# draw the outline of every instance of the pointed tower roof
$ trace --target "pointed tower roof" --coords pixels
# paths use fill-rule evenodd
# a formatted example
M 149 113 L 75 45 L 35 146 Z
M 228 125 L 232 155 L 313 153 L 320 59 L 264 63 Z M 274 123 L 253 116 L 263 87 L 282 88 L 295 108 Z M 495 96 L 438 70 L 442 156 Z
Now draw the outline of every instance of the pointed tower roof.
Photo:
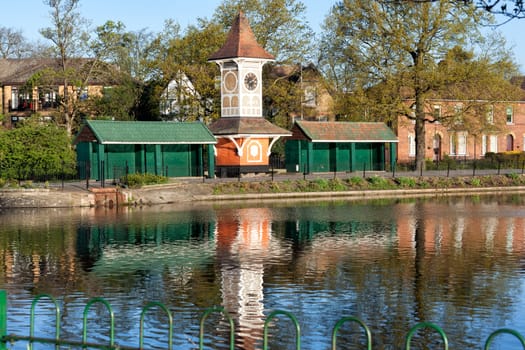
M 251 58 L 256 58 L 272 60 L 276 59 L 261 46 L 257 42 L 254 34 L 250 26 L 248 21 L 243 12 L 239 12 L 232 25 L 225 43 L 218 51 L 211 55 L 208 61 L 215 61 L 224 59 L 240 57 Z

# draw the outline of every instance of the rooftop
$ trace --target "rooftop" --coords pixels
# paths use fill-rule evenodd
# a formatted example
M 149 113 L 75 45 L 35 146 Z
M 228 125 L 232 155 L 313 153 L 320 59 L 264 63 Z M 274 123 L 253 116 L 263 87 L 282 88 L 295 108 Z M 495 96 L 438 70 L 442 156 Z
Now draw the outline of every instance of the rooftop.
M 216 144 L 216 139 L 205 125 L 199 122 L 177 123 L 178 122 L 127 121 L 88 120 L 75 139 L 74 143 L 83 142 L 97 142 L 103 144 Z
M 266 51 L 263 47 L 259 45 L 251 28 L 247 19 L 243 13 L 239 12 L 232 25 L 225 43 L 218 51 L 211 55 L 208 61 L 214 61 L 237 57 L 252 58 L 258 58 L 270 60 L 274 60 L 275 57 Z
M 386 124 L 379 122 L 324 122 L 302 121 L 296 121 L 296 125 L 308 139 L 314 142 L 398 142 L 397 136 L 394 133 Z

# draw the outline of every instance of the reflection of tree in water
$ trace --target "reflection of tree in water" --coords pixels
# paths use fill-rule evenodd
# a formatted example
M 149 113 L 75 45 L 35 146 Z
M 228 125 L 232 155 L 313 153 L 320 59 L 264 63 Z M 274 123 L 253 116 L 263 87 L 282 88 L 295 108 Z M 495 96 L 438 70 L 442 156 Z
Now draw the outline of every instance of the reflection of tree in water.
M 353 225 L 351 209 L 345 221 L 326 222 L 313 216 L 311 220 L 279 222 L 274 223 L 274 228 L 287 229 L 284 235 L 276 231 L 275 236 L 285 237 L 295 247 L 288 264 L 277 264 L 268 268 L 264 278 L 267 283 L 287 282 L 290 286 L 307 285 L 321 288 L 312 295 L 319 295 L 320 290 L 330 294 L 331 304 L 322 306 L 323 312 L 315 324 L 335 325 L 336 316 L 351 315 L 360 317 L 371 327 L 374 337 L 374 347 L 403 346 L 406 332 L 418 322 L 431 321 L 444 328 L 451 344 L 468 348 L 479 346 L 489 334 L 486 328 L 487 313 L 493 316 L 495 326 L 505 326 L 505 316 L 512 312 L 513 297 L 520 294 L 520 279 L 514 277 L 520 272 L 519 253 L 525 248 L 520 240 L 514 242 L 514 251 L 508 251 L 510 226 L 521 219 L 500 218 L 489 202 L 482 199 L 480 207 L 462 199 L 449 199 L 442 204 L 424 200 L 392 207 L 393 217 L 378 215 L 371 209 L 369 219 Z M 388 220 L 392 220 L 399 229 L 411 231 L 410 242 L 397 242 L 403 232 L 397 232 L 395 239 L 391 237 Z M 416 345 L 420 334 L 425 344 L 441 343 L 439 335 L 433 331 L 420 331 L 413 341 Z M 486 248 L 489 236 L 487 220 L 497 221 L 491 249 Z M 308 310 L 296 315 L 308 318 Z M 523 232 L 522 224 L 513 230 Z M 377 234 L 377 228 L 381 228 L 382 236 Z
M 82 225 L 78 227 L 76 250 L 78 260 L 80 265 L 84 271 L 90 271 L 102 255 L 102 252 L 105 241 L 103 230 L 93 230 L 91 226 L 86 226 Z
M 373 332 L 374 349 L 402 347 L 407 330 L 420 321 L 431 321 L 443 327 L 453 348 L 476 348 L 488 336 L 487 319 L 492 327 L 504 326 L 509 313 L 515 313 L 516 296 L 521 295 L 519 274 L 523 269 L 520 260 L 523 250 L 524 219 L 512 213 L 503 200 L 497 202 L 480 199 L 475 203 L 457 198 L 432 201 L 407 201 L 392 205 L 340 205 L 303 209 L 295 207 L 277 209 L 273 213 L 278 218 L 271 222 L 272 241 L 267 258 L 254 261 L 239 258 L 241 250 L 231 253 L 238 241 L 232 239 L 221 253 L 215 245 L 213 219 L 190 221 L 194 213 L 181 215 L 169 213 L 162 219 L 144 216 L 103 222 L 63 223 L 27 228 L 20 225 L 3 225 L 0 230 L 0 281 L 6 285 L 34 285 L 35 291 L 45 291 L 57 296 L 66 295 L 67 302 L 75 301 L 64 314 L 72 326 L 71 335 L 78 331 L 74 326 L 80 313 L 70 308 L 77 307 L 79 295 L 103 295 L 114 299 L 119 307 L 116 311 L 122 325 L 136 326 L 137 314 L 145 300 L 160 300 L 177 311 L 175 331 L 181 346 L 188 344 L 188 331 L 196 335 L 199 313 L 205 308 L 222 302 L 221 280 L 224 269 L 231 267 L 234 274 L 244 265 L 264 272 L 262 279 L 265 309 L 285 308 L 299 318 L 304 337 L 314 338 L 330 327 L 341 317 L 351 315 L 362 318 Z M 357 329 L 344 328 L 341 340 L 356 343 Z M 431 344 L 439 340 L 434 332 L 423 335 Z M 285 320 L 284 330 L 290 333 L 294 331 Z M 162 324 L 162 318 L 151 320 L 152 324 Z M 242 280 L 232 278 L 238 285 L 241 291 Z M 238 228 L 238 220 L 231 223 Z

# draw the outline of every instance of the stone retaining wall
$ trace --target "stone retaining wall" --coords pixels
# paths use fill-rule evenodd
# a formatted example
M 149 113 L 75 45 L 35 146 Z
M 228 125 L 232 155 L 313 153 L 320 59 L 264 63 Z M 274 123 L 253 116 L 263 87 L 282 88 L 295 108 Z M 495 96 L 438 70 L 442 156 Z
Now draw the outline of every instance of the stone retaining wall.
M 95 203 L 93 194 L 89 192 L 63 191 L 51 189 L 28 189 L 18 190 L 6 190 L 0 191 L 0 209 L 11 208 L 46 208 L 87 207 L 94 206 Z

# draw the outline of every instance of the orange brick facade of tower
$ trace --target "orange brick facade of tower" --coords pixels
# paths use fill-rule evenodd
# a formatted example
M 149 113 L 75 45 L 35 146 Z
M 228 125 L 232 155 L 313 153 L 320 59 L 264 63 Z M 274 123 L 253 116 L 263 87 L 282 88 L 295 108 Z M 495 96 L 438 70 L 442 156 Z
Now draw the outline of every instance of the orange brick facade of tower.
M 269 162 L 268 152 L 269 142 L 269 138 L 241 138 L 235 139 L 239 146 L 243 150 L 240 156 L 234 143 L 228 139 L 222 138 L 218 139 L 217 148 L 217 155 L 216 162 L 217 166 L 254 166 L 267 165 Z

